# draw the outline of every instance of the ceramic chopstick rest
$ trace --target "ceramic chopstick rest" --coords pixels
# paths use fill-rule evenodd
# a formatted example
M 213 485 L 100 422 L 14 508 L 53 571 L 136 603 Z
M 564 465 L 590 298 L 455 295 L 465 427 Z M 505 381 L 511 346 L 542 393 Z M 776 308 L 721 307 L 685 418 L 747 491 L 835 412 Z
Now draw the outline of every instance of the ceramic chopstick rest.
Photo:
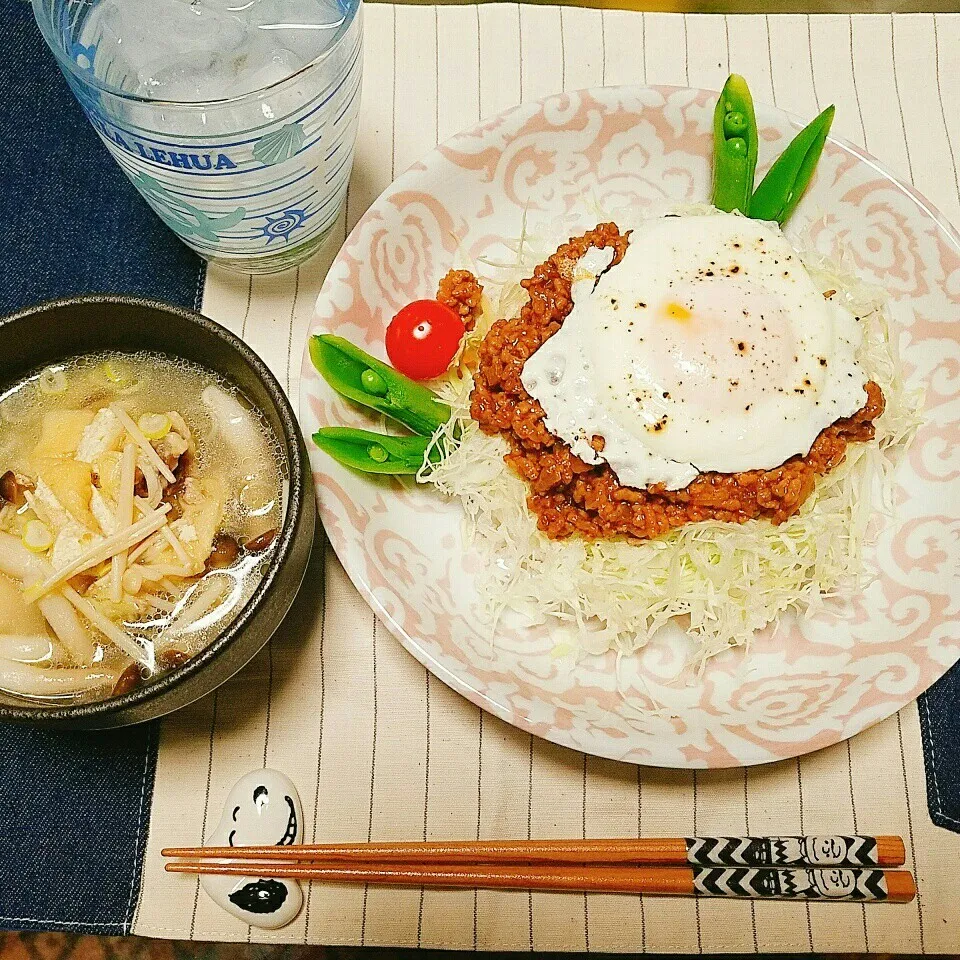
M 298 793 L 288 777 L 276 770 L 262 769 L 247 774 L 238 781 L 229 792 L 220 821 L 204 843 L 209 846 L 287 845 L 299 842 L 302 837 L 302 809 Z M 296 880 L 262 878 L 255 876 L 240 877 L 205 875 L 199 879 L 203 889 L 219 906 L 245 923 L 265 929 L 276 929 L 291 923 L 301 910 L 303 899 L 301 886 Z

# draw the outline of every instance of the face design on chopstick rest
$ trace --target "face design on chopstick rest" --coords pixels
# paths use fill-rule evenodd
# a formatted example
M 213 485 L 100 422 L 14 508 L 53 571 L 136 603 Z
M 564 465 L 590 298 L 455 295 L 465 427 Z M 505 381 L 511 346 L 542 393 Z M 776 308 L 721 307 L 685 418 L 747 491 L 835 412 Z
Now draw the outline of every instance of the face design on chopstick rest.
M 228 899 L 242 911 L 262 915 L 275 914 L 280 911 L 288 896 L 288 889 L 283 881 L 275 879 L 261 879 L 254 882 L 246 883 L 229 895 Z
M 235 792 L 239 795 L 230 815 L 233 826 L 227 836 L 227 845 L 232 846 L 273 843 L 277 845 L 288 845 L 293 843 L 298 830 L 299 819 L 296 806 L 289 790 L 283 787 L 278 791 L 275 783 L 271 794 L 271 787 L 263 782 L 257 782 L 249 796 L 244 795 L 238 784 L 231 793 L 232 798 Z M 262 776 L 254 779 L 261 781 L 270 778 Z M 273 774 L 273 771 L 260 771 L 261 774 Z
M 251 772 L 240 779 L 229 792 L 220 821 L 204 844 L 210 846 L 289 845 L 301 840 L 302 824 L 302 807 L 295 787 L 288 777 L 275 770 L 264 769 Z M 274 929 L 287 925 L 299 914 L 304 897 L 298 881 L 255 877 L 224 877 L 202 875 L 200 884 L 215 903 L 245 923 L 268 929 Z

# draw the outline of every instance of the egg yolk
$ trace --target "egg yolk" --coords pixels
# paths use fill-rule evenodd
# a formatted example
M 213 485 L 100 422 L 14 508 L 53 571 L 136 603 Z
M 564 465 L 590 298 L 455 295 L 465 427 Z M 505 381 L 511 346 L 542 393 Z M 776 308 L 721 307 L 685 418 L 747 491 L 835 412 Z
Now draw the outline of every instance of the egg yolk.
M 680 284 L 669 299 L 662 300 L 658 310 L 661 324 L 669 322 L 669 328 L 661 328 L 661 336 L 656 335 L 656 323 L 635 325 L 633 335 L 641 341 L 633 352 L 628 390 L 641 386 L 657 388 L 661 396 L 685 405 L 687 411 L 743 410 L 745 406 L 775 398 L 778 386 L 791 386 L 796 376 L 798 350 L 793 331 L 777 299 L 761 288 L 728 280 L 722 283 Z M 660 404 L 642 405 L 647 416 L 658 417 Z
M 681 304 L 674 301 L 667 304 L 666 311 L 666 315 L 671 319 L 679 321 L 685 321 L 690 319 L 692 315 L 690 309 Z

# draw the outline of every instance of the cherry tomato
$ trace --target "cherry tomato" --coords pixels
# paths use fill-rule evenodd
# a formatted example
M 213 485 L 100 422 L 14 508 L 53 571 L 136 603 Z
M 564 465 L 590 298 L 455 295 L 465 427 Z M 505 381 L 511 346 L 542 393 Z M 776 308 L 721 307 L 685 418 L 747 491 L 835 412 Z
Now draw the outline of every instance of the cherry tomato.
M 415 380 L 426 380 L 441 376 L 447 369 L 458 349 L 465 330 L 462 320 L 451 308 L 434 300 L 418 300 L 402 308 L 388 326 L 385 339 L 387 353 L 394 367 L 407 376 Z

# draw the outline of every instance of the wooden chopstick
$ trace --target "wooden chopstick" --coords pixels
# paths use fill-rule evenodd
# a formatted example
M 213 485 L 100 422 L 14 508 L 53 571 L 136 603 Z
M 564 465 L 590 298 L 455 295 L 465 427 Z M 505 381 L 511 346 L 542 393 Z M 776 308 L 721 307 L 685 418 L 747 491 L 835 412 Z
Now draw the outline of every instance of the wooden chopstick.
M 163 856 L 193 859 L 268 860 L 297 861 L 303 863 L 342 861 L 352 864 L 381 863 L 421 865 L 426 864 L 450 865 L 519 863 L 538 864 L 634 864 L 775 867 L 811 866 L 892 867 L 905 863 L 904 841 L 898 836 L 855 837 L 734 837 L 489 841 L 323 844 L 284 846 L 207 847 L 168 848 L 161 851 Z
M 838 900 L 868 902 L 909 902 L 917 892 L 910 872 L 843 868 L 818 869 L 734 868 L 693 866 L 551 865 L 530 864 L 449 866 L 377 863 L 350 865 L 342 862 L 319 864 L 261 860 L 224 862 L 213 860 L 168 862 L 166 871 L 176 873 L 269 877 L 337 883 L 358 883 L 401 886 L 571 891 L 759 899 L 816 900 Z

